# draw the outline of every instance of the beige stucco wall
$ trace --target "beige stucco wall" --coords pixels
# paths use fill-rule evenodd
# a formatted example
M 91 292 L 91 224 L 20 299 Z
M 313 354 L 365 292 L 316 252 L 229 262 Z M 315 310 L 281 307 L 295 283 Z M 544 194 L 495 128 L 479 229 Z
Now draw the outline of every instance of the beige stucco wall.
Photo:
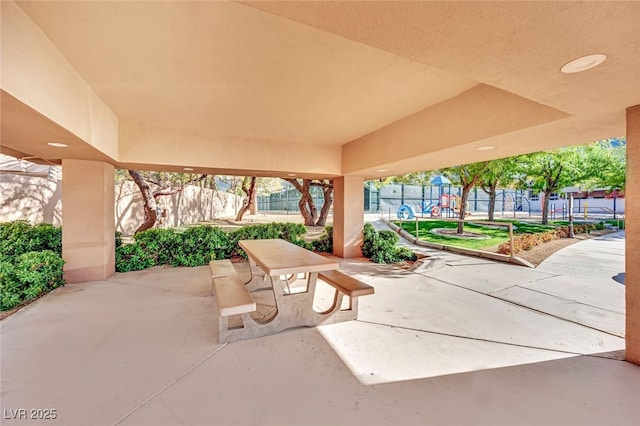
M 64 260 L 64 277 L 67 283 L 105 280 L 115 272 L 115 234 L 113 218 L 114 202 L 114 167 L 109 163 L 81 160 L 63 160 L 62 200 L 63 204 L 63 214 L 66 219 L 62 232 L 62 256 Z
M 364 178 L 356 176 L 339 177 L 334 180 L 334 217 L 333 222 L 334 232 L 333 236 L 334 255 L 344 258 L 350 258 L 362 256 L 361 246 L 363 242 L 363 235 L 362 231 L 364 224 L 364 220 L 362 212 L 364 211 L 364 199 L 362 195 L 364 184 Z
M 0 222 L 24 219 L 34 223 L 51 223 L 57 226 L 62 225 L 62 181 L 38 177 L 23 176 L 11 174 L 0 174 Z M 217 218 L 234 216 L 242 201 L 240 197 L 227 193 L 188 185 L 182 192 L 169 196 L 160 197 L 157 204 L 167 211 L 167 215 L 157 227 L 173 227 Z M 126 235 L 131 235 L 142 221 L 144 215 L 140 192 L 132 181 L 115 183 L 115 229 Z
M 162 218 L 157 227 L 162 228 L 174 227 L 222 217 L 229 217 L 234 216 L 241 205 L 242 199 L 232 194 L 193 186 L 187 186 L 183 190 L 172 195 L 159 197 L 157 201 L 158 207 L 166 211 L 167 216 Z M 125 181 L 117 184 L 115 189 L 116 197 L 115 217 L 116 221 L 116 231 L 120 231 L 125 235 L 132 235 L 137 227 L 143 222 L 144 214 L 141 194 L 133 182 Z
M 33 223 L 50 223 L 60 227 L 62 221 L 62 184 L 61 180 L 53 180 L 41 177 L 34 177 L 9 174 L 0 174 L 0 191 L 2 195 L 0 199 L 0 222 L 4 222 L 25 219 Z
M 625 276 L 626 296 L 626 360 L 640 365 L 640 225 L 640 104 L 627 109 L 627 180 L 626 187 L 627 199 L 626 222 L 626 272 Z

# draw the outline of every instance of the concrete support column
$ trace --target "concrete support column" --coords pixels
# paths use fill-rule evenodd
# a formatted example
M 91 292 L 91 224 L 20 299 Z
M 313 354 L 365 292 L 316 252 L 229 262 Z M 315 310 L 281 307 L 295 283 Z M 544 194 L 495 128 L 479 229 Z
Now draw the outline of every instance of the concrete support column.
M 80 160 L 62 160 L 62 204 L 63 208 L 62 233 L 62 254 L 65 261 L 64 276 L 68 283 L 105 280 L 115 272 L 115 237 L 114 202 L 114 167 L 108 163 Z
M 363 237 L 362 231 L 364 223 L 364 179 L 361 177 L 344 176 L 333 180 L 334 188 L 334 208 L 333 233 L 334 255 L 344 258 L 358 257 L 362 256 L 361 248 Z
M 625 283 L 626 305 L 626 357 L 627 361 L 640 365 L 640 105 L 627 108 L 627 170 L 625 206 L 626 242 L 626 261 Z

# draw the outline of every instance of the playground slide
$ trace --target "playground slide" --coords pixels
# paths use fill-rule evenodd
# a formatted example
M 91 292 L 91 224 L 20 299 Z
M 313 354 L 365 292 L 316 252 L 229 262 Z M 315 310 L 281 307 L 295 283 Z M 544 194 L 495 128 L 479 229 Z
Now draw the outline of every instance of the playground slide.
M 412 205 L 406 204 L 402 204 L 397 211 L 397 217 L 400 219 L 413 219 L 416 217 L 416 213 L 415 209 Z M 422 213 L 427 214 L 432 214 L 432 208 L 436 205 L 432 203 L 426 203 L 426 202 L 422 204 Z
M 414 207 L 410 205 L 406 204 L 403 204 L 398 208 L 397 213 L 397 217 L 400 219 L 414 219 L 416 215 Z

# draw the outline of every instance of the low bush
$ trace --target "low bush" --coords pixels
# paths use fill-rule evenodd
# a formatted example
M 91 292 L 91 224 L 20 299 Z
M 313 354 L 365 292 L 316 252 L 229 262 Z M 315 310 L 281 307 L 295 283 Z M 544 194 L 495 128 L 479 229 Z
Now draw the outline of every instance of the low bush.
M 208 225 L 191 227 L 179 235 L 180 239 L 176 250 L 174 259 L 171 264 L 174 266 L 199 266 L 208 264 L 211 260 L 229 258 L 233 249 L 233 243 L 229 234 L 219 228 Z
M 119 247 L 123 245 L 122 234 L 121 232 L 117 231 L 115 233 L 115 248 Z
M 305 241 L 300 237 L 308 231 L 303 224 L 285 223 L 270 223 L 272 224 L 249 225 L 238 229 L 230 233 L 233 248 L 232 255 L 238 255 L 246 258 L 246 254 L 238 245 L 239 240 L 272 239 L 280 238 L 299 246 L 311 250 L 313 249 L 313 245 Z
M 61 256 L 62 248 L 62 236 L 61 229 L 49 224 L 43 224 L 31 225 L 27 220 L 0 223 L 0 310 L 7 310 L 34 299 L 64 284 L 63 275 L 63 268 L 64 262 Z
M 369 258 L 376 263 L 396 263 L 405 260 L 415 260 L 416 256 L 411 250 L 405 247 L 397 247 L 396 245 L 399 240 L 399 236 L 392 231 L 384 230 L 377 232 L 372 225 L 367 223 L 364 227 L 363 231 L 364 237 L 363 244 L 361 248 L 364 256 Z
M 125 244 L 116 248 L 115 257 L 116 272 L 127 272 L 141 270 L 154 266 L 154 260 L 152 256 L 146 252 L 141 243 L 136 242 L 129 244 Z
M 0 254 L 13 257 L 29 252 L 36 252 L 48 250 L 58 254 L 62 253 L 62 233 L 61 228 L 48 224 L 42 224 L 32 225 L 27 221 L 21 220 L 10 222 L 0 223 Z
M 36 298 L 60 286 L 64 285 L 63 272 L 64 261 L 59 254 L 50 250 L 45 250 L 38 252 L 27 252 L 15 257 L 14 263 L 7 261 L 9 257 L 4 257 L 0 264 L 0 310 L 7 310 Z
M 313 248 L 315 251 L 327 253 L 333 253 L 333 228 L 330 224 L 324 228 L 322 233 L 319 238 L 312 242 Z
M 246 254 L 237 246 L 240 240 L 279 238 L 283 239 L 308 249 L 313 249 L 312 244 L 306 242 L 300 237 L 307 232 L 306 228 L 303 224 L 283 223 L 274 223 L 270 224 L 250 225 L 228 233 L 219 228 L 208 225 L 189 227 L 183 232 L 177 232 L 171 229 L 153 229 L 141 232 L 134 236 L 135 244 L 123 245 L 116 248 L 116 271 L 121 272 L 140 270 L 156 265 L 189 266 L 199 266 L 208 264 L 211 260 L 228 258 L 238 255 L 246 257 Z
M 570 235 L 568 226 L 564 226 L 556 229 L 541 233 L 535 234 L 529 234 L 529 233 L 514 237 L 514 253 L 530 250 L 536 246 L 546 242 L 562 238 L 569 238 Z M 596 226 L 591 224 L 574 224 L 574 234 L 589 233 L 591 230 L 596 229 Z M 497 252 L 503 254 L 510 254 L 510 245 L 508 241 L 498 246 Z

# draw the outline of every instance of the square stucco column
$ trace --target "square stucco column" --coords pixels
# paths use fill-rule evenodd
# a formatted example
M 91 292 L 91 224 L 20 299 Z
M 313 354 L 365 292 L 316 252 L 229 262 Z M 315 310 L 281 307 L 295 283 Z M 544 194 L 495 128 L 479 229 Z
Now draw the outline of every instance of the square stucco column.
M 626 359 L 630 362 L 640 365 L 640 104 L 627 109 L 627 174 L 625 203 L 626 229 L 626 261 L 625 283 L 626 305 Z
M 361 247 L 363 238 L 362 232 L 364 221 L 364 179 L 361 177 L 340 177 L 333 180 L 334 188 L 334 204 L 333 235 L 334 255 L 344 258 L 362 257 Z
M 65 261 L 64 276 L 68 283 L 105 280 L 115 272 L 115 238 L 114 201 L 114 167 L 108 163 L 80 160 L 62 160 L 62 254 Z

